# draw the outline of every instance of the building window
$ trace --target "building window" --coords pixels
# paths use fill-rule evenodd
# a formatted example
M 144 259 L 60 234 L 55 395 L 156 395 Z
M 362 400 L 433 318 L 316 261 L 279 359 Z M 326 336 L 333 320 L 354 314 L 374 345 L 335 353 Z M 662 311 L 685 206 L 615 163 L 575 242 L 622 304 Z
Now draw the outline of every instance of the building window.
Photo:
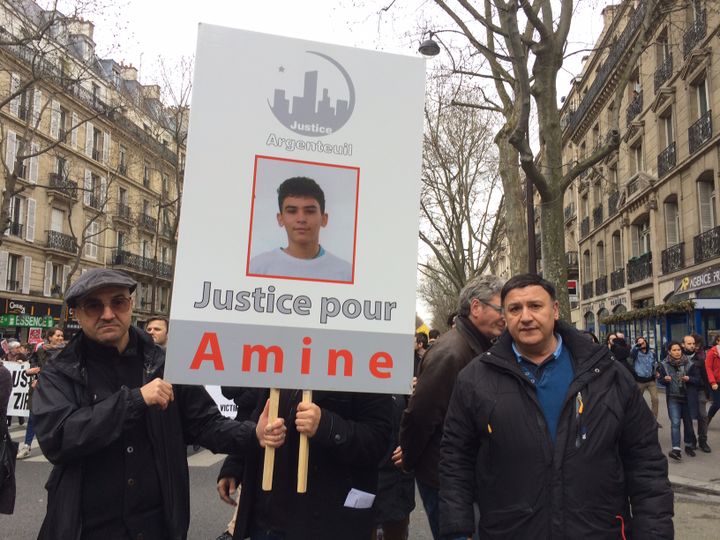
M 124 232 L 118 230 L 117 235 L 117 250 L 120 251 L 124 250 L 125 244 L 125 240 L 126 236 Z
M 86 233 L 85 256 L 96 260 L 98 256 L 98 245 L 100 240 L 99 235 L 100 229 L 98 221 L 88 221 L 86 229 Z
M 603 242 L 599 242 L 596 247 L 596 257 L 597 273 L 598 277 L 606 275 L 606 270 L 605 251 Z
M 591 256 L 589 250 L 586 250 L 583 254 L 583 281 L 586 283 L 592 280 L 592 276 Z
M 63 233 L 63 227 L 65 220 L 65 212 L 62 210 L 56 208 L 52 208 L 51 213 L 50 230 L 54 232 Z
M 705 232 L 715 227 L 717 223 L 716 209 L 716 194 L 714 184 L 712 178 L 708 180 L 701 180 L 697 182 L 700 233 Z
M 650 235 L 649 218 L 646 214 L 631 227 L 632 253 L 632 257 L 638 257 L 649 252 L 650 252 Z
M 696 86 L 697 103 L 698 113 L 697 117 L 699 118 L 706 114 L 709 111 L 708 100 L 707 79 L 702 79 Z
M 668 147 L 675 141 L 674 135 L 673 122 L 672 107 L 669 107 L 660 119 L 660 125 L 661 131 L 660 135 L 661 139 L 661 143 L 665 149 Z
M 146 163 L 144 164 L 143 175 L 143 186 L 149 188 L 150 186 L 150 169 L 149 165 Z
M 22 273 L 21 264 L 22 266 L 22 259 L 20 255 L 9 254 L 8 259 L 8 266 L 6 288 L 7 291 L 20 291 L 21 287 L 20 280 Z
M 642 141 L 638 141 L 631 149 L 630 156 L 630 170 L 631 176 L 635 175 L 644 170 L 644 166 L 643 151 Z
M 127 151 L 124 146 L 120 145 L 119 148 L 119 172 L 123 175 L 127 175 Z
M 673 198 L 664 203 L 665 226 L 666 238 L 666 247 L 670 247 L 680 243 L 680 213 L 679 213 L 677 201 Z
M 25 206 L 26 208 L 25 200 L 21 197 L 15 196 L 11 198 L 9 212 L 10 224 L 9 222 L 7 233 L 13 236 L 22 237 L 25 218 Z
M 622 251 L 622 245 L 620 232 L 616 231 L 612 236 L 613 262 L 613 268 L 616 270 L 624 268 L 624 263 Z

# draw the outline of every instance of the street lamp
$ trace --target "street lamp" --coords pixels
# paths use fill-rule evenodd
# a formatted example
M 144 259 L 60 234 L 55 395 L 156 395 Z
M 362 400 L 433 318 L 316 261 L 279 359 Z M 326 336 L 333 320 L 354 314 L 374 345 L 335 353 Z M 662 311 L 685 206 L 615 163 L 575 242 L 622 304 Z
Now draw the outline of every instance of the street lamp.
M 420 52 L 423 56 L 432 57 L 437 56 L 440 52 L 440 47 L 438 43 L 433 39 L 434 32 L 430 31 L 428 39 L 423 41 L 418 48 L 418 52 Z

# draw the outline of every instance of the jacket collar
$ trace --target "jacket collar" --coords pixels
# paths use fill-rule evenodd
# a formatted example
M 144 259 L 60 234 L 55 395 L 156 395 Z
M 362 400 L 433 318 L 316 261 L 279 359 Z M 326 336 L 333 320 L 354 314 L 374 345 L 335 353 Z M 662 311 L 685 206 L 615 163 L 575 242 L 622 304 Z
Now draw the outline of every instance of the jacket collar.
M 481 333 L 467 317 L 461 316 L 456 317 L 456 329 L 466 340 L 473 351 L 475 355 L 479 355 L 491 348 L 492 344 L 491 340 Z
M 83 345 L 88 339 L 81 329 L 68 343 L 62 351 L 58 354 L 53 363 L 56 368 L 75 381 L 85 384 L 85 366 L 86 362 L 83 351 Z M 165 351 L 154 343 L 150 335 L 132 325 L 129 329 L 131 336 L 131 341 L 135 343 L 143 356 L 146 375 L 153 374 L 164 367 Z

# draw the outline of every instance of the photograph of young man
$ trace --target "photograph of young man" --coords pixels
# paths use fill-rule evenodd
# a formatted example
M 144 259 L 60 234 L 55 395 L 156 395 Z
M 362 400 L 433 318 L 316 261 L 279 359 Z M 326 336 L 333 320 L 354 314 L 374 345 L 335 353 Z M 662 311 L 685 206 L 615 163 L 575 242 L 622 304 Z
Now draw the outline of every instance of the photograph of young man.
M 292 177 L 282 182 L 277 191 L 278 199 L 277 224 L 286 230 L 287 238 L 287 246 L 274 249 L 251 258 L 249 266 L 249 274 L 317 280 L 351 282 L 353 277 L 351 264 L 324 249 L 320 242 L 320 230 L 327 226 L 329 217 L 325 207 L 325 196 L 323 190 L 313 179 L 306 177 Z

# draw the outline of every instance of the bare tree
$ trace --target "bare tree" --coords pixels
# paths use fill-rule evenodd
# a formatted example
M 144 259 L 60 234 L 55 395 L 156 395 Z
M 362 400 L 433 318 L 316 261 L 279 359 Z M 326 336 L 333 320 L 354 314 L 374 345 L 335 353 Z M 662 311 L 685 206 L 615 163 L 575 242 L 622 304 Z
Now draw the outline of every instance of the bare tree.
M 498 219 L 504 200 L 500 190 L 496 164 L 497 156 L 493 141 L 495 126 L 491 113 L 469 108 L 457 109 L 452 106 L 447 87 L 441 81 L 436 91 L 428 97 L 426 105 L 421 203 L 420 241 L 432 256 L 419 264 L 423 285 L 420 292 L 429 305 L 436 321 L 447 316 L 447 307 L 439 292 L 446 294 L 454 300 L 468 280 L 491 269 L 500 242 L 503 221 Z

